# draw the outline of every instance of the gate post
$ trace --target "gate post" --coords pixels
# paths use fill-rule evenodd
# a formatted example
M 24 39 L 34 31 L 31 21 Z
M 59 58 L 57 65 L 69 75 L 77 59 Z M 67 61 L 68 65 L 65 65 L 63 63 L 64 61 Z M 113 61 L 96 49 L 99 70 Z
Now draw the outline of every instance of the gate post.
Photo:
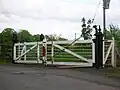
M 43 41 L 42 48 L 42 54 L 43 60 L 43 64 L 47 65 L 47 44 L 46 37 Z
M 100 56 L 99 60 L 100 68 L 103 68 L 103 34 L 102 34 L 100 26 L 99 27 L 98 31 L 99 29 L 99 36 L 98 34 L 99 40 L 99 45 L 98 43 L 99 47 L 98 45 L 100 54 L 99 56 Z
M 37 63 L 40 63 L 40 47 L 38 41 L 37 44 Z
M 92 27 L 94 27 L 96 32 L 95 33 L 96 38 L 94 39 L 93 40 L 94 44 L 95 42 L 95 63 L 92 65 L 98 69 L 103 67 L 103 35 L 101 31 L 100 26 L 99 25 L 99 29 L 98 30 L 96 25 L 94 26 Z
M 12 43 L 13 41 L 12 48 L 12 63 L 15 64 L 14 58 L 15 60 L 16 57 L 16 50 L 15 43 L 17 43 L 17 34 L 18 33 L 14 32 L 12 34 Z

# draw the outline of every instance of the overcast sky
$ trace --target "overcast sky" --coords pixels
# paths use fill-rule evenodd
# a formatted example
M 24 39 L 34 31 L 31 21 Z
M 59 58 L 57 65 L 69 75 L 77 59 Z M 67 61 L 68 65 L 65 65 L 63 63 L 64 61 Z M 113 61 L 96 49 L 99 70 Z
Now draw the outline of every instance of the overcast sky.
M 87 19 L 92 19 L 95 13 L 97 7 L 100 0 L 0 0 L 0 30 L 9 27 L 13 28 L 17 30 L 22 29 L 26 29 L 32 34 L 42 34 L 40 33 L 47 34 L 57 34 L 57 35 L 61 34 L 62 36 L 70 39 L 74 39 L 74 35 L 76 32 L 78 36 L 79 35 L 81 31 L 80 29 L 81 27 L 81 18 L 84 17 Z M 120 0 L 111 0 L 110 4 L 110 8 L 111 9 L 107 10 L 107 25 L 111 24 L 112 23 L 116 25 L 120 25 Z M 102 0 L 96 16 L 94 24 L 102 25 Z

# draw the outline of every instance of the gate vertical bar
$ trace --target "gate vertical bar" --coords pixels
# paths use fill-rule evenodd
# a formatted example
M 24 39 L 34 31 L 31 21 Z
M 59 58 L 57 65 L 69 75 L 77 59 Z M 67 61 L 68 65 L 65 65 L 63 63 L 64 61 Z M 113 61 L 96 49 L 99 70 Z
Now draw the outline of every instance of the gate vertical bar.
M 92 58 L 94 64 L 95 62 L 95 44 L 92 40 Z
M 37 62 L 40 63 L 40 47 L 37 41 Z
M 47 42 L 46 37 L 43 41 L 42 46 L 43 51 L 42 49 L 42 51 L 43 63 L 44 64 L 48 65 L 47 64 Z
M 16 55 L 16 48 L 15 43 L 17 43 L 17 34 L 18 33 L 14 32 L 12 34 L 12 43 L 13 41 L 12 46 L 12 63 L 15 63 Z
M 104 67 L 105 55 L 105 40 L 103 36 L 103 67 Z
M 17 59 L 16 58 L 16 47 L 14 43 L 14 46 L 13 51 L 14 49 L 13 54 L 14 52 L 13 56 L 13 60 Z
M 45 37 L 46 43 L 45 45 L 46 49 L 46 63 L 47 61 L 47 39 Z
M 20 50 L 20 43 L 19 41 L 18 50 L 18 57 L 21 53 Z M 22 58 L 18 59 L 21 60 L 21 59 Z
M 104 65 L 105 55 L 105 45 L 106 33 L 106 15 L 105 4 L 105 0 L 103 0 L 103 35 L 104 33 L 103 42 L 103 65 Z M 104 67 L 104 66 L 103 66 L 103 67 Z
M 53 65 L 54 62 L 54 49 L 53 40 L 52 42 L 51 53 L 51 61 Z
M 113 42 L 112 51 L 112 59 L 111 63 L 112 67 L 116 68 L 114 67 L 116 67 L 116 63 L 115 52 L 115 41 L 113 36 L 112 40 L 113 38 L 112 44 Z
M 24 43 L 25 47 L 24 51 L 26 52 L 26 42 Z M 26 60 L 26 53 L 24 56 L 24 60 Z

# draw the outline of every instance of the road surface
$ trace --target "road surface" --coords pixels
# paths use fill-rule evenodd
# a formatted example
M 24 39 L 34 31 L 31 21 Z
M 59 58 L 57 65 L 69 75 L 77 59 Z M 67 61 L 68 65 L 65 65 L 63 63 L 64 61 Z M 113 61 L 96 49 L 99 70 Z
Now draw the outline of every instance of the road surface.
M 120 90 L 120 86 L 119 81 L 118 81 L 111 79 L 108 78 L 101 75 L 96 75 L 92 73 L 83 72 L 75 70 L 65 69 L 57 69 L 51 68 L 35 67 L 29 66 L 29 67 L 17 65 L 0 65 L 0 90 Z

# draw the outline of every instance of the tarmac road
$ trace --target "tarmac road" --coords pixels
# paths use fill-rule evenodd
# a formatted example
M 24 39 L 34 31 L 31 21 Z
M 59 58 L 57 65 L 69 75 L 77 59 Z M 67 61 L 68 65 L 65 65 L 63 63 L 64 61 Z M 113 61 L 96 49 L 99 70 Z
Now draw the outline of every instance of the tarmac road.
M 23 66 L 17 65 L 14 66 L 10 65 L 0 65 L 0 90 L 120 90 L 120 86 L 119 82 L 112 79 L 110 79 L 100 75 L 100 76 L 85 72 L 76 71 L 68 69 L 59 69 L 35 67 L 34 68 L 30 67 Z

